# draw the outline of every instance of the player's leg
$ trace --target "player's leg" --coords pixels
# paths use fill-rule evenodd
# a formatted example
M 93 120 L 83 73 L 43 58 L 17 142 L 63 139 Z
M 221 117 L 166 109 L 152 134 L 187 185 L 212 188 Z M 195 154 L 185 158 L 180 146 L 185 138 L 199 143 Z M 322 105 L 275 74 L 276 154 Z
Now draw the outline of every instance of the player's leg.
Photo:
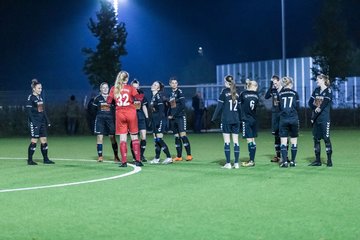
M 101 134 L 97 135 L 97 150 L 98 158 L 98 162 L 103 162 L 103 136 L 104 135 Z
M 115 135 L 109 135 L 109 137 L 113 151 L 114 155 L 114 162 L 120 162 L 120 159 L 118 153 L 118 143 L 117 143 Z
M 314 145 L 315 161 L 314 161 L 308 165 L 311 166 L 320 166 L 322 165 L 320 156 L 321 154 L 321 146 L 320 141 L 322 137 L 321 134 L 322 131 L 320 127 L 321 124 L 315 123 L 314 122 L 313 129 L 313 135 Z
M 54 162 L 50 160 L 49 161 L 48 154 L 48 150 L 47 133 L 47 126 L 45 122 L 41 125 L 39 132 L 39 134 L 40 138 L 39 138 L 41 145 L 41 151 L 43 158 L 43 163 L 46 164 L 54 164 Z
M 325 144 L 326 151 L 327 157 L 327 167 L 331 167 L 333 166 L 332 159 L 332 145 L 330 139 L 330 122 L 326 122 L 325 126 L 322 126 L 326 129 L 324 129 L 324 133 L 325 133 L 323 137 Z
M 279 114 L 277 113 L 273 113 L 272 116 L 272 133 L 274 136 L 274 143 L 275 155 L 271 162 L 280 162 L 281 158 L 280 151 L 281 153 L 280 148 L 281 142 L 279 134 L 279 123 L 280 119 L 279 118 Z
M 191 147 L 190 142 L 186 134 L 186 131 L 187 121 L 185 116 L 183 116 L 176 119 L 178 127 L 178 131 L 179 131 L 182 142 L 187 154 L 186 161 L 191 161 L 193 158 L 191 154 Z
M 38 138 L 31 138 L 30 145 L 28 147 L 28 155 L 27 164 L 30 165 L 37 165 L 37 163 L 33 161 L 33 155 L 36 149 L 36 145 L 37 145 Z
M 234 168 L 239 168 L 239 159 L 240 153 L 239 138 L 240 124 L 237 124 L 233 126 L 232 133 L 232 139 L 234 146 Z
M 226 169 L 231 169 L 230 156 L 230 134 L 228 130 L 227 131 L 228 126 L 225 126 L 228 124 L 222 124 L 223 131 L 224 149 L 224 153 L 226 161 L 226 164 L 222 167 Z
M 146 138 L 146 129 L 141 129 L 140 132 L 140 155 L 141 155 L 140 157 L 142 162 L 147 162 L 146 157 L 145 159 L 144 153 L 146 149 L 146 143 L 147 145 Z

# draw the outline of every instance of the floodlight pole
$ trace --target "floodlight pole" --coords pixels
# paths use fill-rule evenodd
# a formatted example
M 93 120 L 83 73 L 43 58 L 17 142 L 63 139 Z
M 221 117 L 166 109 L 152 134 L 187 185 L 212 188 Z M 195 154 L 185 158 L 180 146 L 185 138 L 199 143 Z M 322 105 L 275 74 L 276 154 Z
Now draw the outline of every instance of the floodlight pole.
M 285 76 L 287 75 L 286 62 L 286 49 L 285 32 L 285 18 L 284 1 L 286 0 L 281 0 L 281 10 L 282 28 L 282 62 L 283 76 Z

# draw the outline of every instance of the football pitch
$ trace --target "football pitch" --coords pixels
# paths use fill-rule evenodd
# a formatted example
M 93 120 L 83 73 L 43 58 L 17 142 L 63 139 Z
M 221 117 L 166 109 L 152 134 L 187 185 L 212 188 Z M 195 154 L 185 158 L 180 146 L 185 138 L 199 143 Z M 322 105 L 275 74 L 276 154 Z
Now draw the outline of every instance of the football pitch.
M 310 131 L 301 131 L 298 141 L 297 167 L 284 169 L 269 161 L 273 156 L 273 138 L 269 132 L 261 131 L 257 139 L 256 166 L 252 168 L 220 169 L 224 162 L 223 142 L 221 133 L 189 134 L 194 160 L 190 162 L 183 161 L 168 165 L 146 165 L 141 168 L 130 167 L 121 169 L 113 161 L 110 141 L 105 138 L 104 149 L 104 163 L 96 163 L 96 136 L 72 137 L 49 136 L 49 157 L 57 163 L 53 165 L 42 165 L 39 143 L 34 158 L 40 165 L 34 166 L 25 165 L 29 138 L 0 138 L 1 153 L 0 158 L 0 239 L 38 240 L 117 239 L 205 239 L 320 239 L 360 239 L 360 166 L 359 162 L 360 144 L 360 130 L 332 130 L 333 158 L 334 167 L 308 167 L 308 163 L 314 159 L 312 136 Z M 149 161 L 155 156 L 152 137 L 148 134 L 147 148 L 145 154 Z M 240 142 L 240 161 L 248 161 L 248 151 L 244 140 Z M 173 156 L 176 152 L 172 135 L 166 135 L 165 140 Z M 324 142 L 322 142 L 322 161 L 326 162 Z M 162 152 L 161 159 L 165 157 Z M 231 154 L 233 160 L 233 148 Z

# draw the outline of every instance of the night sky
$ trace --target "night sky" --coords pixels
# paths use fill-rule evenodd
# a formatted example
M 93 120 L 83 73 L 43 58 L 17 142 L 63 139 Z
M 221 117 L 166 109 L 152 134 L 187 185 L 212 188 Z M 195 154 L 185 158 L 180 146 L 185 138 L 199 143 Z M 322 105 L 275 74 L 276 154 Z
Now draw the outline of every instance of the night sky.
M 197 49 L 201 46 L 206 57 L 215 64 L 221 64 L 238 62 L 281 58 L 281 0 L 224 0 L 220 1 L 190 0 L 128 0 L 119 6 L 119 21 L 125 22 L 128 33 L 127 46 L 128 55 L 122 58 L 123 69 L 129 71 L 131 78 L 136 77 L 145 85 L 155 80 L 166 81 L 172 75 L 179 76 L 189 62 L 197 56 Z M 89 89 L 88 80 L 82 71 L 84 56 L 81 52 L 82 47 L 95 47 L 97 41 L 91 34 L 87 27 L 88 20 L 99 10 L 98 0 L 1 0 L 0 7 L 2 36 L 0 40 L 1 53 L 0 68 L 1 90 L 29 89 L 31 79 L 37 77 L 47 89 Z M 286 1 L 286 29 L 287 57 L 298 57 L 306 55 L 306 48 L 314 39 L 314 24 L 316 15 L 319 11 L 321 0 L 303 0 L 299 1 Z

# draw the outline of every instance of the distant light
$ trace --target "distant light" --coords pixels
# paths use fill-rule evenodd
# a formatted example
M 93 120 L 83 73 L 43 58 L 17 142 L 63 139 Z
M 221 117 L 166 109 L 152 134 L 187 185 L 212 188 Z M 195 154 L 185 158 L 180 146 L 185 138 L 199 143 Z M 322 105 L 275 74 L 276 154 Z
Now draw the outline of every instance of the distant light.
M 204 54 L 203 49 L 202 47 L 198 47 L 198 54 L 201 56 L 203 56 L 203 52 Z

